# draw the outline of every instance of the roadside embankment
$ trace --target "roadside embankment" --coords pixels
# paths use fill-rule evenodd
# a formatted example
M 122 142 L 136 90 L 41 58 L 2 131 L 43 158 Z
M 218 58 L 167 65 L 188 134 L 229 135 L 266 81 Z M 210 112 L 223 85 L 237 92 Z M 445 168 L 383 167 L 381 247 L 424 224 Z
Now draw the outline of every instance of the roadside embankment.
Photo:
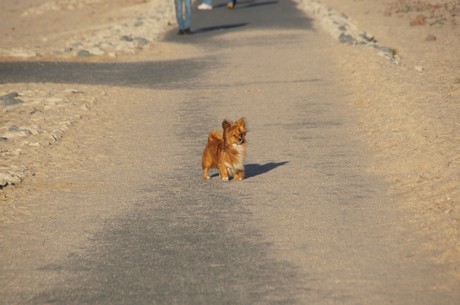
M 409 209 L 414 216 L 414 222 L 421 231 L 426 233 L 430 243 L 425 245 L 438 254 L 437 259 L 450 262 L 456 275 L 460 278 L 460 91 L 460 62 L 457 57 L 460 46 L 460 1 L 452 0 L 434 1 L 418 1 L 396 0 L 379 3 L 369 0 L 358 1 L 322 0 L 299 0 L 299 5 L 309 13 L 320 17 L 322 28 L 340 42 L 345 42 L 329 52 L 336 52 L 337 63 L 343 76 L 343 82 L 349 90 L 349 102 L 356 110 L 360 120 L 357 124 L 363 139 L 373 151 L 374 161 L 371 171 L 384 178 L 388 183 L 390 191 L 399 201 L 401 208 Z M 385 61 L 379 54 L 390 59 Z M 373 37 L 370 41 L 365 37 Z

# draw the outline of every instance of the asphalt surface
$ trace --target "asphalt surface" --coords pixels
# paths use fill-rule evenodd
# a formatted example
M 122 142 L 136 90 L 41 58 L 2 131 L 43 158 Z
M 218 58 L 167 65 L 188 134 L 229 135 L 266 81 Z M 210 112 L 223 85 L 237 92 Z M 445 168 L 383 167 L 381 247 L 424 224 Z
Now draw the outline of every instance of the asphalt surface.
M 156 62 L 114 63 L 56 62 L 45 61 L 31 62 L 0 62 L 0 84 L 21 82 L 95 84 L 100 85 L 145 87 L 150 88 L 168 88 L 175 89 L 180 84 L 195 77 L 205 65 L 211 65 L 216 63 L 212 60 L 200 59 L 191 60 L 160 61 Z M 197 44 L 206 44 L 214 36 L 222 35 L 226 30 L 241 31 L 259 29 L 267 30 L 272 29 L 307 28 L 311 26 L 303 14 L 296 10 L 291 1 L 240 1 L 237 10 L 226 10 L 225 3 L 217 4 L 212 14 L 208 11 L 200 11 L 195 8 L 192 15 L 194 36 L 177 36 L 175 30 L 166 35 L 166 41 Z
M 228 11 L 222 1 L 212 12 L 193 11 L 192 36 L 177 36 L 174 30 L 165 37 L 169 41 L 200 46 L 204 52 L 202 57 L 166 62 L 95 64 L 73 63 L 0 63 L 1 82 L 56 82 L 104 85 L 114 98 L 112 111 L 117 112 L 104 129 L 89 122 L 69 133 L 68 137 L 78 137 L 84 154 L 94 156 L 84 162 L 81 170 L 58 172 L 49 184 L 67 182 L 72 188 L 51 188 L 37 196 L 39 202 L 46 203 L 46 209 L 34 208 L 32 220 L 20 225 L 22 231 L 2 246 L 0 303 L 5 304 L 427 304 L 457 304 L 458 295 L 445 280 L 446 266 L 433 264 L 419 246 L 420 238 L 385 191 L 385 183 L 366 171 L 367 153 L 352 127 L 355 119 L 346 102 L 346 88 L 341 87 L 339 71 L 325 51 L 333 45 L 326 34 L 316 31 L 308 18 L 300 13 L 290 1 L 240 1 L 236 10 Z M 201 179 L 200 156 L 209 131 L 219 127 L 223 117 L 236 121 L 242 115 L 249 121 L 247 175 L 243 182 L 222 182 L 215 176 L 209 182 Z

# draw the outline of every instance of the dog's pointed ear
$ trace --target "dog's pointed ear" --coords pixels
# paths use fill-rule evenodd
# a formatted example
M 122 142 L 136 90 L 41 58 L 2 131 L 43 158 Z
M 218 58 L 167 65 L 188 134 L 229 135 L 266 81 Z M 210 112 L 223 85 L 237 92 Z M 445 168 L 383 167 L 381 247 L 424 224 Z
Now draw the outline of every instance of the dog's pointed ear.
M 229 129 L 231 126 L 231 124 L 226 120 L 225 119 L 222 123 L 222 128 L 225 130 Z
M 244 118 L 240 118 L 240 119 L 235 122 L 235 123 L 239 128 L 240 130 L 245 131 L 246 131 L 246 123 Z

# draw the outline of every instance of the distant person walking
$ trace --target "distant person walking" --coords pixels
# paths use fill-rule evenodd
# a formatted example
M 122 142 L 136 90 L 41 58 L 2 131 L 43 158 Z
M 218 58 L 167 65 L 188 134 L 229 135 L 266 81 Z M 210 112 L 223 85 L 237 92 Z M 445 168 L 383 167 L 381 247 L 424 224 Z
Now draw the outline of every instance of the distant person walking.
M 213 9 L 212 2 L 214 0 L 204 0 L 202 4 L 198 5 L 197 9 L 198 8 L 200 10 L 211 10 Z M 236 6 L 237 0 L 230 0 L 227 4 L 227 8 L 230 9 L 234 9 Z
M 192 34 L 190 27 L 191 25 L 191 0 L 174 0 L 175 2 L 176 17 L 178 24 L 179 28 L 178 35 L 191 34 Z

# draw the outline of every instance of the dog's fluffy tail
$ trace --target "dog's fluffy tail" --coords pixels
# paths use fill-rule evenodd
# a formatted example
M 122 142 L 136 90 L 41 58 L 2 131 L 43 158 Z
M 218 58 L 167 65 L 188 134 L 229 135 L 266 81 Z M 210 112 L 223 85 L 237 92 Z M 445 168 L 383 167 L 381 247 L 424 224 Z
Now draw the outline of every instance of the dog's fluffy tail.
M 208 143 L 215 142 L 219 142 L 223 141 L 223 137 L 221 132 L 219 131 L 212 131 L 208 136 Z

